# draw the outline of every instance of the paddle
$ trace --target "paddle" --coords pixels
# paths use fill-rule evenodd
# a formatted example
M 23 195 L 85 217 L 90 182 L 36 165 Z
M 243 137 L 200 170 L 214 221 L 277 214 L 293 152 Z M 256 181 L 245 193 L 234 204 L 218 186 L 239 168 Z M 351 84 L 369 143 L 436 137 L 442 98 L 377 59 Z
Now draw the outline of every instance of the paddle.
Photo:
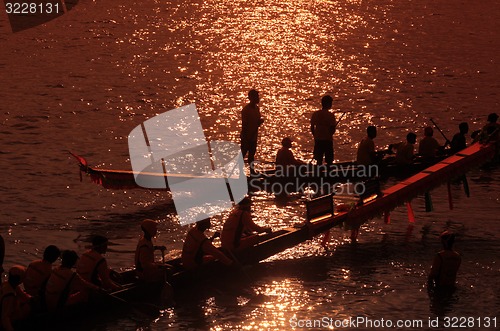
M 451 141 L 447 138 L 443 132 L 433 120 L 431 117 L 430 120 L 446 141 L 446 145 L 451 144 Z
M 335 126 L 335 130 L 336 128 L 339 124 L 343 118 L 347 113 L 347 111 L 346 111 L 342 113 L 337 122 Z

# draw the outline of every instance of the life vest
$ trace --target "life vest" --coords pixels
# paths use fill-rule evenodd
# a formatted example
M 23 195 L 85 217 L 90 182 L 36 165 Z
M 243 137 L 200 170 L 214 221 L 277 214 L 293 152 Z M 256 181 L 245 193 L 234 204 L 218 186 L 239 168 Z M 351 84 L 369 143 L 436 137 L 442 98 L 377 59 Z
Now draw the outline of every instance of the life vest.
M 52 272 L 47 282 L 45 296 L 46 294 L 46 299 L 47 307 L 51 309 L 60 308 L 64 306 L 68 298 L 71 293 L 71 288 L 72 282 L 77 273 L 70 269 L 61 267 L 56 267 Z
M 101 264 L 105 262 L 105 258 L 99 253 L 93 250 L 89 250 L 82 255 L 79 260 L 77 266 L 76 270 L 78 274 L 80 274 L 82 278 L 98 286 L 102 286 L 102 283 L 99 277 L 98 269 Z
M 221 235 L 221 244 L 223 248 L 230 249 L 234 249 L 239 247 L 241 238 L 244 234 L 244 226 L 243 217 L 247 211 L 241 210 L 237 210 L 230 215 L 224 224 L 223 229 Z
M 45 290 L 46 283 L 51 275 L 52 269 L 52 265 L 48 262 L 42 260 L 38 260 L 29 264 L 27 268 L 25 278 L 23 282 L 25 290 L 29 295 L 36 296 L 41 295 Z
M 149 255 L 150 261 L 154 261 L 154 247 L 152 241 L 148 240 L 144 238 L 141 238 L 137 246 L 135 254 L 135 260 L 136 270 L 140 272 L 142 272 L 143 271 L 145 266 L 141 264 L 140 257 L 140 253 L 147 254 L 148 257 Z
M 203 244 L 207 239 L 203 233 L 199 231 L 196 227 L 189 230 L 184 243 L 181 257 L 182 261 L 184 267 L 188 269 L 194 268 L 201 265 L 203 262 L 203 254 L 204 256 L 203 248 Z

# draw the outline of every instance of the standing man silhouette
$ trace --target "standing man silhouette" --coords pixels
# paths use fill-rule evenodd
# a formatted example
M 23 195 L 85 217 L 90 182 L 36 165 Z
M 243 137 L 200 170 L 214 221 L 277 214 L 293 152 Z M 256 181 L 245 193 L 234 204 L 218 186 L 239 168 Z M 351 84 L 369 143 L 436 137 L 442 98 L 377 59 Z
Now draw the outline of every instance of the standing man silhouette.
M 331 165 L 334 159 L 333 140 L 333 135 L 335 132 L 337 123 L 334 114 L 330 112 L 333 102 L 333 97 L 326 95 L 321 99 L 322 109 L 314 112 L 311 118 L 311 131 L 314 137 L 314 153 L 313 151 L 314 158 L 317 162 L 317 165 L 323 165 L 323 154 L 327 165 Z
M 248 152 L 248 161 L 252 170 L 252 165 L 255 157 L 259 128 L 264 121 L 260 114 L 260 110 L 258 105 L 260 101 L 259 92 L 253 89 L 248 92 L 248 98 L 250 102 L 242 108 L 242 129 L 240 137 L 241 139 L 241 150 L 244 158 Z

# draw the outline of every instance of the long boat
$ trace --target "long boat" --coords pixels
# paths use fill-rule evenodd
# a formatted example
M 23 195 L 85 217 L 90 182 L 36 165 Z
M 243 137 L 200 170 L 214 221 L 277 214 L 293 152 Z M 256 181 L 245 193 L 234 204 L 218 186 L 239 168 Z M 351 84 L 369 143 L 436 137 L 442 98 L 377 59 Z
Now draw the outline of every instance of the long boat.
M 353 162 L 336 163 L 329 166 L 318 166 L 310 164 L 301 166 L 291 166 L 284 168 L 274 167 L 251 173 L 247 178 L 249 192 L 263 190 L 272 192 L 276 191 L 276 187 L 286 187 L 291 191 L 301 191 L 310 186 L 321 187 L 351 181 L 363 181 L 373 178 L 386 179 L 390 177 L 399 178 L 405 178 L 422 170 L 442 160 L 447 156 L 443 155 L 427 162 L 418 157 L 411 165 L 399 165 L 395 163 L 394 158 L 386 158 L 379 165 L 361 166 Z M 80 170 L 81 179 L 83 174 L 87 175 L 92 182 L 102 186 L 107 189 L 121 189 L 144 188 L 136 182 L 149 183 L 149 189 L 169 189 L 167 177 L 171 180 L 178 182 L 191 179 L 204 179 L 209 185 L 211 180 L 217 181 L 226 178 L 213 174 L 208 175 L 202 174 L 176 174 L 168 175 L 160 173 L 146 172 L 137 172 L 129 170 L 117 170 L 103 169 L 90 166 L 85 158 L 71 153 L 76 159 Z M 237 180 L 240 178 L 229 178 L 229 180 Z
M 387 212 L 438 186 L 446 183 L 489 160 L 495 156 L 495 144 L 487 144 L 483 145 L 476 143 L 456 154 L 384 190 L 375 190 L 369 194 L 362 197 L 351 209 L 334 213 L 334 195 L 323 196 L 306 202 L 307 221 L 299 226 L 282 229 L 269 234 L 262 235 L 259 243 L 240 252 L 236 253 L 234 257 L 240 265 L 249 265 L 257 263 L 289 248 L 293 247 L 325 232 L 336 226 L 343 226 L 347 228 L 356 229 L 369 219 Z M 100 296 L 89 305 L 83 307 L 84 311 L 91 309 L 110 310 L 110 301 L 114 307 L 125 308 L 135 311 L 144 311 L 144 307 L 140 302 L 145 300 L 151 302 L 160 298 L 162 293 L 167 293 L 172 288 L 164 282 L 146 284 L 137 280 L 134 270 L 128 270 L 120 273 L 120 282 L 127 285 L 123 290 Z M 216 261 L 203 266 L 193 271 L 185 270 L 182 266 L 180 259 L 174 259 L 166 262 L 172 269 L 172 274 L 169 281 L 175 291 L 189 287 L 210 276 L 214 277 L 231 274 L 235 270 L 224 266 Z M 64 314 L 58 314 L 57 318 L 61 318 Z M 81 312 L 81 307 L 76 310 Z

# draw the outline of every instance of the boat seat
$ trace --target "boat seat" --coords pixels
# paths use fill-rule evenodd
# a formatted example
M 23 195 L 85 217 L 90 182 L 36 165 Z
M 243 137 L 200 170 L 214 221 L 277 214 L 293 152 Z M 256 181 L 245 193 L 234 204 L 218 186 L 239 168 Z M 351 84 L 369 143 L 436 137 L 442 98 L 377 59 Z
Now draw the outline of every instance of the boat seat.
M 334 216 L 333 194 L 331 194 L 316 198 L 306 202 L 306 212 L 307 222 L 311 222 L 330 217 Z

